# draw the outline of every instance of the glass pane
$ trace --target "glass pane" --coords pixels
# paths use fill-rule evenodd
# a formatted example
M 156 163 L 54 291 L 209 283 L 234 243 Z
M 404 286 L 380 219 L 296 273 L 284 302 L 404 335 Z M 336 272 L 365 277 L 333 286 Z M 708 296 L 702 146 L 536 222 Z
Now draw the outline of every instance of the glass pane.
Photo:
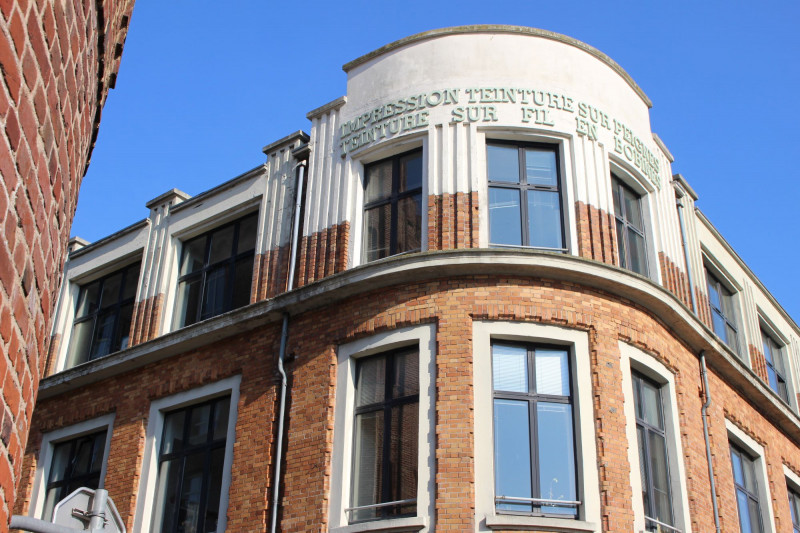
M 708 286 L 709 298 L 711 305 L 719 309 L 722 307 L 720 295 L 718 289 L 719 285 L 718 284 L 711 274 L 707 273 Z
M 75 447 L 74 455 L 72 459 L 70 476 L 76 476 L 85 475 L 91 471 L 91 466 L 94 462 L 93 451 L 93 439 L 81 438 L 77 440 Z
M 63 480 L 66 476 L 70 461 L 71 458 L 70 453 L 73 447 L 74 441 L 68 441 L 54 446 L 52 463 L 49 478 L 49 482 L 57 482 Z
M 128 268 L 125 273 L 125 279 L 122 294 L 122 300 L 130 299 L 135 297 L 137 288 L 140 269 L 140 263 Z
M 771 366 L 767 365 L 768 381 L 771 389 L 777 392 L 778 390 L 778 379 L 776 374 L 774 370 Z
M 92 440 L 92 459 L 89 472 L 101 472 L 102 468 L 104 449 L 105 445 L 106 431 L 99 433 L 92 437 L 88 437 Z
M 205 522 L 203 531 L 209 533 L 217 531 L 219 516 L 220 499 L 225 447 L 221 447 L 211 451 L 209 470 L 209 476 L 207 485 Z
M 493 188 L 489 187 L 489 194 L 490 244 L 513 245 L 517 246 L 522 245 L 520 191 L 516 189 Z
M 390 457 L 391 490 L 390 501 L 395 501 L 416 498 L 417 492 L 418 470 L 417 466 L 418 452 L 418 405 L 416 402 L 392 408 L 391 414 Z M 398 514 L 408 512 L 402 507 L 397 507 L 392 514 Z
M 234 225 L 230 225 L 215 231 L 211 234 L 211 241 L 210 254 L 208 264 L 211 265 L 223 260 L 228 259 L 232 256 L 233 252 Z
M 364 211 L 364 237 L 365 243 L 364 247 L 365 255 L 365 260 L 368 262 L 389 256 L 391 237 L 391 205 L 387 204 Z
M 252 284 L 252 274 L 254 258 L 250 256 L 237 260 L 234 267 L 234 272 L 232 310 L 250 304 L 250 299 Z
M 735 329 L 728 324 L 726 324 L 726 330 L 725 341 L 728 346 L 736 352 L 738 350 L 737 345 L 737 333 Z
M 205 288 L 201 313 L 201 319 L 204 319 L 221 314 L 227 310 L 228 282 L 229 267 L 227 263 L 212 270 L 207 271 L 206 275 Z
M 354 471 L 353 478 L 353 507 L 379 503 L 381 490 L 382 454 L 383 444 L 383 410 L 359 415 L 356 415 L 355 426 Z M 354 521 L 376 517 L 376 509 L 367 509 L 360 511 L 354 511 L 352 514 Z
M 132 319 L 133 307 L 133 302 L 120 307 L 119 312 L 118 325 L 112 351 L 124 349 L 128 347 Z
M 180 274 L 182 276 L 202 269 L 204 265 L 206 242 L 206 236 L 202 236 L 183 243 L 183 247 Z
M 183 533 L 196 533 L 200 531 L 200 502 L 202 494 L 203 484 L 203 474 L 206 455 L 204 452 L 191 455 L 185 458 L 178 516 L 178 521 L 179 531 Z
M 539 461 L 540 498 L 547 499 L 573 501 L 577 500 L 577 496 L 573 431 L 572 410 L 570 405 L 540 402 L 537 406 Z M 541 512 L 574 515 L 578 510 L 574 507 L 554 506 L 542 506 Z
M 488 177 L 489 181 L 498 181 L 520 183 L 519 172 L 519 153 L 517 147 L 491 145 L 487 145 Z
M 641 397 L 642 411 L 639 416 L 643 420 L 648 424 L 659 429 L 664 429 L 663 422 L 661 397 L 659 389 L 650 382 L 645 380 L 641 380 Z
M 184 422 L 186 413 L 185 409 L 177 412 L 170 413 L 165 416 L 164 425 L 164 433 L 162 445 L 162 455 L 169 454 L 175 452 L 181 451 L 183 447 Z
M 214 406 L 214 420 L 212 426 L 212 440 L 225 439 L 227 435 L 230 406 L 230 397 L 227 397 L 220 400 L 218 400 Z
M 557 187 L 558 185 L 556 163 L 556 156 L 555 151 L 538 149 L 525 149 L 526 177 L 527 183 L 537 185 Z
M 419 379 L 418 356 L 417 352 L 401 352 L 394 355 L 394 367 L 393 371 L 394 377 L 392 385 L 392 397 L 398 398 L 419 393 Z
M 743 491 L 737 489 L 737 502 L 739 518 L 741 533 L 753 533 L 759 531 L 752 528 L 752 519 L 750 513 L 749 499 Z
M 721 314 L 717 311 L 712 309 L 712 320 L 714 332 L 721 338 L 721 340 L 727 344 L 729 344 L 727 338 L 727 324 Z
M 649 432 L 650 468 L 652 479 L 654 493 L 653 498 L 655 518 L 664 523 L 672 525 L 672 511 L 670 495 L 670 491 L 665 438 L 651 431 Z
M 169 532 L 174 531 L 176 526 L 175 521 L 176 508 L 178 504 L 178 488 L 181 478 L 181 474 L 182 458 L 161 463 L 158 476 L 156 505 L 154 511 L 153 524 L 161 524 L 160 531 Z M 153 530 L 159 530 L 155 526 Z
M 627 255 L 627 250 L 625 234 L 626 229 L 623 223 L 618 220 L 616 222 L 617 245 L 620 264 L 621 267 L 626 268 L 629 262 Z
M 744 475 L 744 487 L 752 494 L 758 494 L 758 489 L 756 481 L 755 468 L 755 463 L 748 457 L 742 456 L 742 463 Z
M 640 203 L 639 198 L 633 191 L 624 188 L 623 191 L 624 195 L 626 220 L 638 230 L 642 231 L 643 227 L 642 223 Z
M 99 315 L 97 319 L 95 330 L 95 336 L 90 353 L 90 360 L 106 355 L 112 351 L 112 344 L 114 332 L 114 325 L 117 313 L 112 311 Z
M 528 224 L 530 246 L 550 248 L 562 248 L 561 212 L 558 192 L 533 190 L 528 192 Z
M 53 511 L 56 504 L 67 495 L 62 495 L 62 491 L 61 487 L 54 487 L 47 490 L 46 499 L 44 505 L 42 516 L 44 520 L 51 521 L 53 517 Z
M 369 165 L 366 169 L 365 196 L 365 205 L 372 202 L 389 198 L 392 191 L 392 174 L 393 160 L 386 160 L 375 164 Z
M 122 272 L 119 272 L 104 279 L 100 308 L 104 308 L 115 304 L 119 301 L 122 281 Z
M 358 361 L 358 367 L 356 389 L 356 407 L 382 402 L 385 395 L 385 381 L 387 356 L 379 356 L 363 359 Z
M 246 217 L 239 222 L 239 233 L 237 245 L 237 255 L 254 249 L 256 240 L 258 218 L 255 214 Z
M 624 214 L 622 210 L 620 199 L 621 193 L 622 195 L 620 182 L 612 175 L 612 193 L 614 209 L 614 213 L 619 217 L 622 218 Z
M 541 394 L 565 396 L 570 396 L 568 360 L 568 354 L 566 350 L 554 349 L 544 349 L 540 348 L 536 350 L 535 364 L 536 386 L 536 393 Z
M 73 326 L 72 334 L 70 340 L 68 360 L 67 367 L 71 367 L 84 362 L 88 359 L 94 323 L 94 319 L 88 319 Z
M 198 277 L 193 279 L 184 281 L 179 284 L 178 290 L 177 301 L 179 306 L 176 315 L 176 326 L 181 327 L 191 325 L 197 321 L 197 313 L 200 301 L 201 289 L 201 278 Z
M 532 497 L 531 486 L 531 469 L 530 432 L 528 402 L 494 399 L 495 493 L 496 497 Z M 506 503 L 502 502 L 496 505 L 497 509 L 527 511 L 531 510 L 531 504 Z
M 79 301 L 76 312 L 75 317 L 80 318 L 95 311 L 97 308 L 99 302 L 100 292 L 100 281 L 81 287 Z
M 422 216 L 421 195 L 414 195 L 414 196 L 398 200 L 397 233 L 397 253 L 419 251 L 421 248 L 421 238 Z
M 209 423 L 209 419 L 211 412 L 211 404 L 205 404 L 203 406 L 192 408 L 190 412 L 190 416 L 188 440 L 188 445 L 193 446 L 204 444 L 208 439 Z
M 639 465 L 643 499 L 645 514 L 651 513 L 651 506 L 649 489 L 650 485 L 647 472 L 647 453 L 645 445 L 645 433 L 642 427 L 637 425 L 637 440 L 639 456 Z
M 422 153 L 415 153 L 400 158 L 400 171 L 398 192 L 410 191 L 417 188 L 421 188 L 422 184 Z
M 628 228 L 628 238 L 630 262 L 629 269 L 639 274 L 646 275 L 646 254 L 644 238 Z
M 750 498 L 748 502 L 749 508 L 749 513 L 751 521 L 751 527 L 752 531 L 760 533 L 762 532 L 759 504 L 758 502 L 751 499 Z
M 525 393 L 529 392 L 528 383 L 527 356 L 527 349 L 523 347 L 502 345 L 493 345 L 492 350 L 493 372 L 493 382 L 494 390 L 521 392 Z

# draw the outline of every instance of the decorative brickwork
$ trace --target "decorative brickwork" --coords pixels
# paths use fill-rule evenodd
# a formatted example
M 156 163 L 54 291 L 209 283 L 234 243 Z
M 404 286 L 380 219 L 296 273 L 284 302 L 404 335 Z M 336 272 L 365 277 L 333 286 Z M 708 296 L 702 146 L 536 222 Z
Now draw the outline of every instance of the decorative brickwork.
M 692 304 L 688 279 L 685 273 L 667 256 L 663 252 L 659 252 L 659 260 L 663 286 L 675 295 L 690 309 L 692 309 Z
M 253 287 L 251 293 L 251 303 L 273 297 L 285 291 L 288 280 L 287 273 L 289 256 L 289 246 L 287 245 L 276 249 L 267 251 L 265 254 L 260 254 L 255 257 L 254 268 L 254 276 Z
M 0 72 L 0 222 L 0 374 L 3 380 L 2 428 L 0 452 L 0 533 L 6 530 L 20 469 L 36 387 L 47 360 L 51 319 L 80 182 L 87 168 L 108 89 L 114 85 L 134 0 L 78 2 L 18 2 L 0 1 Z
M 304 236 L 301 241 L 296 277 L 296 286 L 300 287 L 307 284 L 344 270 L 347 266 L 349 247 L 349 236 L 350 226 L 349 222 L 344 222 L 308 236 Z
M 619 265 L 617 246 L 615 221 L 614 216 L 602 210 L 579 201 L 576 205 L 576 222 L 579 252 L 582 257 L 592 259 L 613 265 Z
M 165 296 L 160 294 L 139 302 L 135 303 L 133 318 L 131 322 L 130 340 L 128 345 L 133 346 L 147 341 L 158 335 L 161 322 L 163 319 L 163 307 Z
M 768 383 L 768 375 L 765 356 L 757 347 L 748 343 L 751 368 L 765 383 Z
M 509 320 L 554 325 L 589 332 L 589 354 L 575 354 L 590 360 L 603 532 L 628 533 L 633 530 L 632 491 L 622 385 L 623 370 L 618 343 L 622 340 L 652 355 L 674 374 L 684 466 L 687 473 L 689 516 L 693 531 L 714 531 L 704 447 L 701 411 L 703 397 L 697 357 L 657 317 L 624 299 L 571 283 L 527 278 L 473 276 L 414 283 L 381 289 L 292 317 L 288 352 L 297 356 L 288 363 L 290 389 L 280 531 L 287 532 L 327 531 L 331 470 L 332 466 L 337 346 L 384 331 L 426 323 L 436 324 L 435 479 L 435 523 L 430 526 L 437 531 L 474 531 L 475 465 L 493 458 L 474 456 L 473 358 L 487 355 L 473 351 L 472 330 L 473 320 Z M 106 484 L 130 531 L 132 526 L 149 401 L 237 374 L 242 376 L 228 519 L 228 531 L 263 531 L 269 516 L 276 400 L 275 363 L 279 340 L 279 324 L 273 324 L 73 392 L 68 403 L 60 396 L 39 403 L 24 464 L 24 478 L 30 480 L 43 433 L 112 411 L 116 413 Z M 782 463 L 800 470 L 799 449 L 731 386 L 710 371 L 710 426 L 724 531 L 734 531 L 737 519 L 725 424 L 726 418 L 735 420 L 764 443 L 773 505 L 781 532 L 790 523 Z M 17 513 L 26 511 L 30 499 L 29 480 L 21 490 Z M 71 409 L 76 402 L 88 406 L 88 412 Z M 596 446 L 583 440 L 581 446 Z
M 432 195 L 428 197 L 428 250 L 462 249 L 478 247 L 479 239 L 479 213 L 478 192 L 467 193 L 459 192 L 455 194 Z
M 696 300 L 698 308 L 697 316 L 704 324 L 713 329 L 713 325 L 710 304 L 707 294 L 698 286 L 695 287 Z

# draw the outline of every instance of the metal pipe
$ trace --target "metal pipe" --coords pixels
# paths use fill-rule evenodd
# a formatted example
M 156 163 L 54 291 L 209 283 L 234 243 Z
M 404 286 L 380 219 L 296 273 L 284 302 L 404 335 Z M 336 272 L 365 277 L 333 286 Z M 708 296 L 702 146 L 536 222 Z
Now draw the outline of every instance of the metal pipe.
M 699 314 L 699 312 L 696 301 L 694 281 L 692 273 L 687 236 L 686 234 L 684 216 L 684 208 L 682 198 L 678 197 L 676 201 L 678 212 L 681 236 L 687 273 L 687 277 L 689 281 L 690 295 L 692 305 L 692 309 L 695 314 Z
M 10 529 L 16 529 L 36 533 L 79 533 L 79 530 L 38 519 L 32 517 L 17 515 L 12 515 L 9 525 Z
M 704 437 L 706 450 L 711 493 L 713 510 L 716 532 L 721 533 L 719 514 L 719 509 L 716 494 L 715 480 L 707 418 L 707 410 L 711 402 L 710 390 L 708 385 L 705 352 L 701 350 L 700 355 L 700 361 L 701 373 L 703 384 L 705 400 L 701 410 L 703 423 Z
M 280 483 L 283 440 L 283 432 L 285 417 L 285 408 L 287 388 L 287 377 L 284 366 L 286 347 L 288 338 L 289 312 L 284 312 L 283 319 L 278 364 L 278 371 L 281 376 L 281 386 L 278 423 L 278 430 L 276 448 L 275 472 L 274 476 L 271 521 L 270 529 L 271 533 L 275 533 L 277 529 L 277 517 Z M 299 167 L 298 179 L 295 194 L 295 200 L 292 230 L 292 238 L 290 248 L 290 262 L 286 290 L 290 291 L 293 287 L 299 229 L 299 221 L 305 172 L 305 162 L 300 162 Z
M 91 517 L 88 526 L 88 531 L 98 531 L 104 529 L 106 523 L 105 510 L 108 497 L 108 492 L 104 489 L 97 489 L 94 493 L 91 509 L 89 515 Z

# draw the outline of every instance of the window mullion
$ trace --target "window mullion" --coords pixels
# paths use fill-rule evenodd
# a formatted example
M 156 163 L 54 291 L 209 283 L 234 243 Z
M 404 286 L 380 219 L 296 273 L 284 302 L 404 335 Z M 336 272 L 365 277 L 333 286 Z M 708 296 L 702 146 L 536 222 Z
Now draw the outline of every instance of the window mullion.
M 516 189 L 519 195 L 520 209 L 520 219 L 522 242 L 524 246 L 530 246 L 528 205 L 527 198 L 527 192 L 524 186 L 525 182 L 525 151 L 523 147 L 518 147 L 518 179 Z
M 393 378 L 394 360 L 394 354 L 386 356 L 384 403 L 384 418 L 383 422 L 384 428 L 382 458 L 382 481 L 380 503 L 391 501 L 392 485 L 390 462 L 391 448 L 391 433 L 392 411 L 391 401 L 392 397 L 391 390 Z M 380 516 L 385 516 L 389 509 L 388 507 L 378 508 Z

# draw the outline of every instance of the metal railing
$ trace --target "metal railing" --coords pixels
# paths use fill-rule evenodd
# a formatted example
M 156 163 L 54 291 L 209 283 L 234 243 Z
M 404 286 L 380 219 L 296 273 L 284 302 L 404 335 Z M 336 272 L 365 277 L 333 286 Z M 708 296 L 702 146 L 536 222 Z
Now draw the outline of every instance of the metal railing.
M 647 516 L 645 516 L 645 519 L 648 523 L 656 526 L 655 532 L 660 533 L 683 533 L 682 530 L 670 525 Z
M 417 498 L 413 498 L 409 499 L 395 501 L 372 504 L 348 508 L 344 509 L 346 513 L 351 513 L 355 511 L 388 507 L 393 506 L 408 505 L 417 503 Z
M 501 496 L 495 496 L 495 503 L 530 503 L 536 505 L 575 507 L 581 505 L 582 501 L 576 501 L 560 500 L 536 498 Z

